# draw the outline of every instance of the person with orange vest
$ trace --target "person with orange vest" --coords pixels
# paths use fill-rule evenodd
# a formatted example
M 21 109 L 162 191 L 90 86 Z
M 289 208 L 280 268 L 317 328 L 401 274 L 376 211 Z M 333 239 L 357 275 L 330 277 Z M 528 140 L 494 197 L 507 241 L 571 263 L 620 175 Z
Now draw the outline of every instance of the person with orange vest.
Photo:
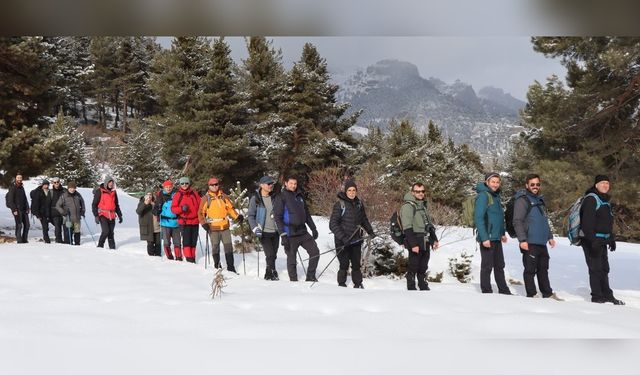
M 187 177 L 182 177 L 179 179 L 180 187 L 173 197 L 171 207 L 171 211 L 178 216 L 178 222 L 182 230 L 183 252 L 185 257 L 188 262 L 195 263 L 196 255 L 196 247 L 198 239 L 198 227 L 199 223 L 198 210 L 200 206 L 201 200 L 200 196 L 190 187 L 192 181 Z
M 217 178 L 213 177 L 208 180 L 208 192 L 203 196 L 199 207 L 198 214 L 199 221 L 205 231 L 209 233 L 212 248 L 212 252 L 215 268 L 221 268 L 220 261 L 220 241 L 222 241 L 224 248 L 226 262 L 228 271 L 235 272 L 234 261 L 233 248 L 231 239 L 230 224 L 228 216 L 240 223 L 244 219 L 243 215 L 238 214 L 228 196 L 220 188 L 220 182 Z
M 101 234 L 97 246 L 102 249 L 106 240 L 108 239 L 109 249 L 115 250 L 115 241 L 114 237 L 115 219 L 118 218 L 118 222 L 121 224 L 123 220 L 115 187 L 115 181 L 112 177 L 107 176 L 102 184 L 93 191 L 94 196 L 92 204 L 92 210 L 96 224 L 100 224 L 101 228 Z

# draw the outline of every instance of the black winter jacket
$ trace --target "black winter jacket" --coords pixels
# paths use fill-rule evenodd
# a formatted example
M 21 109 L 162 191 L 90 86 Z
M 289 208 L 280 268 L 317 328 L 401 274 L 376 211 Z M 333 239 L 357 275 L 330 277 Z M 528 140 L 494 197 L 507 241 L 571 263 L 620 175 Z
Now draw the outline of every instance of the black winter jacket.
M 597 203 L 595 198 L 591 196 L 584 198 L 580 211 L 581 219 L 580 221 L 581 229 L 584 234 L 584 238 L 591 243 L 596 242 L 596 233 L 607 234 L 610 236 L 608 241 L 614 241 L 613 226 L 613 216 L 611 206 L 607 204 L 602 205 L 596 210 Z M 586 191 L 585 195 L 592 193 L 596 194 L 601 199 L 603 203 L 608 203 L 610 200 L 610 195 L 600 193 L 593 187 Z M 601 239 L 606 242 L 608 240 Z
M 51 207 L 52 206 L 53 192 L 49 188 L 46 195 L 41 185 L 30 193 L 32 199 L 31 206 L 31 210 L 32 214 L 39 218 L 50 218 L 52 214 Z
M 14 182 L 9 188 L 5 198 L 6 200 L 6 206 L 12 211 L 29 212 L 29 203 L 24 189 L 24 185 L 17 186 Z
M 273 211 L 274 217 L 279 233 L 286 234 L 291 237 L 299 236 L 307 233 L 305 223 L 312 231 L 316 231 L 316 227 L 313 221 L 302 193 L 299 189 L 294 192 L 284 189 L 281 193 L 277 195 L 273 205 Z
M 357 226 L 362 226 L 369 236 L 373 236 L 373 229 L 367 217 L 364 206 L 357 196 L 352 200 L 348 198 L 343 191 L 337 194 L 339 200 L 335 203 L 330 217 L 329 226 L 334 235 L 336 247 L 346 245 L 362 238 Z
M 50 206 L 51 217 L 60 217 L 62 216 L 58 210 L 56 209 L 56 205 L 61 196 L 65 193 L 66 189 L 64 189 L 60 184 L 60 188 L 56 189 L 57 188 L 51 188 L 50 190 L 52 194 L 52 198 Z

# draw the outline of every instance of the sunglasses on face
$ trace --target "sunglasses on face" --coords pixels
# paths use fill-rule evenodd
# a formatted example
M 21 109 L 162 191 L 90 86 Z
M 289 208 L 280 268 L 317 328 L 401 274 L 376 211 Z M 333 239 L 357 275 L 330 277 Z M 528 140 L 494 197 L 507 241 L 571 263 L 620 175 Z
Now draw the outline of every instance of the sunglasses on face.
M 276 183 L 273 182 L 269 182 L 271 183 L 267 183 L 267 185 L 272 186 Z
M 530 183 L 529 186 L 532 187 L 540 187 L 541 185 L 541 183 Z
M 425 190 L 413 190 L 414 193 L 418 194 L 422 193 L 423 195 L 425 192 Z
M 186 186 L 190 185 L 190 183 L 179 183 L 181 184 L 179 185 Z
M 209 184 L 209 186 L 217 186 L 220 184 L 216 183 L 214 184 Z

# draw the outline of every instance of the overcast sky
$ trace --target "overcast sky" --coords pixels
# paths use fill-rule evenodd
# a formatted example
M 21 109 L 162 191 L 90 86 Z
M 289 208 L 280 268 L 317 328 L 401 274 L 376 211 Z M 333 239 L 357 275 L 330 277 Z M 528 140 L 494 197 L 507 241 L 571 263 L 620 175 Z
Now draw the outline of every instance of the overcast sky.
M 452 84 L 457 78 L 472 85 L 476 91 L 485 86 L 500 87 L 518 99 L 525 100 L 528 86 L 536 80 L 544 82 L 552 73 L 564 78 L 566 71 L 558 60 L 545 58 L 542 54 L 534 52 L 529 37 L 274 37 L 274 47 L 282 49 L 284 63 L 289 68 L 294 61 L 299 59 L 304 43 L 309 42 L 314 44 L 333 70 L 342 70 L 368 66 L 382 59 L 396 59 L 410 62 L 417 65 L 421 76 L 425 78 L 435 77 Z M 227 42 L 231 45 L 233 59 L 238 62 L 247 57 L 244 39 L 240 37 L 226 37 Z M 157 39 L 165 47 L 169 48 L 172 38 L 162 38 Z

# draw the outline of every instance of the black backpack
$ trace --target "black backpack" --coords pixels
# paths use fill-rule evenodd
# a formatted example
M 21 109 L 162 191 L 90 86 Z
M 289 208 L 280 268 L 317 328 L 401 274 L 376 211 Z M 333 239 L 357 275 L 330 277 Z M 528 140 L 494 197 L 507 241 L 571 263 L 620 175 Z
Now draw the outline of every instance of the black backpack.
M 516 199 L 517 198 L 513 197 L 506 203 L 505 212 L 505 227 L 508 234 L 511 238 L 516 238 L 517 236 L 515 228 L 513 223 L 514 211 L 514 205 L 516 200 L 522 198 L 526 199 L 529 204 L 527 205 L 527 209 L 525 217 L 529 214 L 532 208 L 532 205 L 527 197 L 524 195 Z
M 389 220 L 390 228 L 390 236 L 396 243 L 400 245 L 404 245 L 405 236 L 404 234 L 404 230 L 401 223 L 399 212 L 401 210 L 396 210 L 392 215 Z M 402 204 L 409 203 L 414 209 L 415 214 L 415 205 L 409 202 L 406 202 Z

